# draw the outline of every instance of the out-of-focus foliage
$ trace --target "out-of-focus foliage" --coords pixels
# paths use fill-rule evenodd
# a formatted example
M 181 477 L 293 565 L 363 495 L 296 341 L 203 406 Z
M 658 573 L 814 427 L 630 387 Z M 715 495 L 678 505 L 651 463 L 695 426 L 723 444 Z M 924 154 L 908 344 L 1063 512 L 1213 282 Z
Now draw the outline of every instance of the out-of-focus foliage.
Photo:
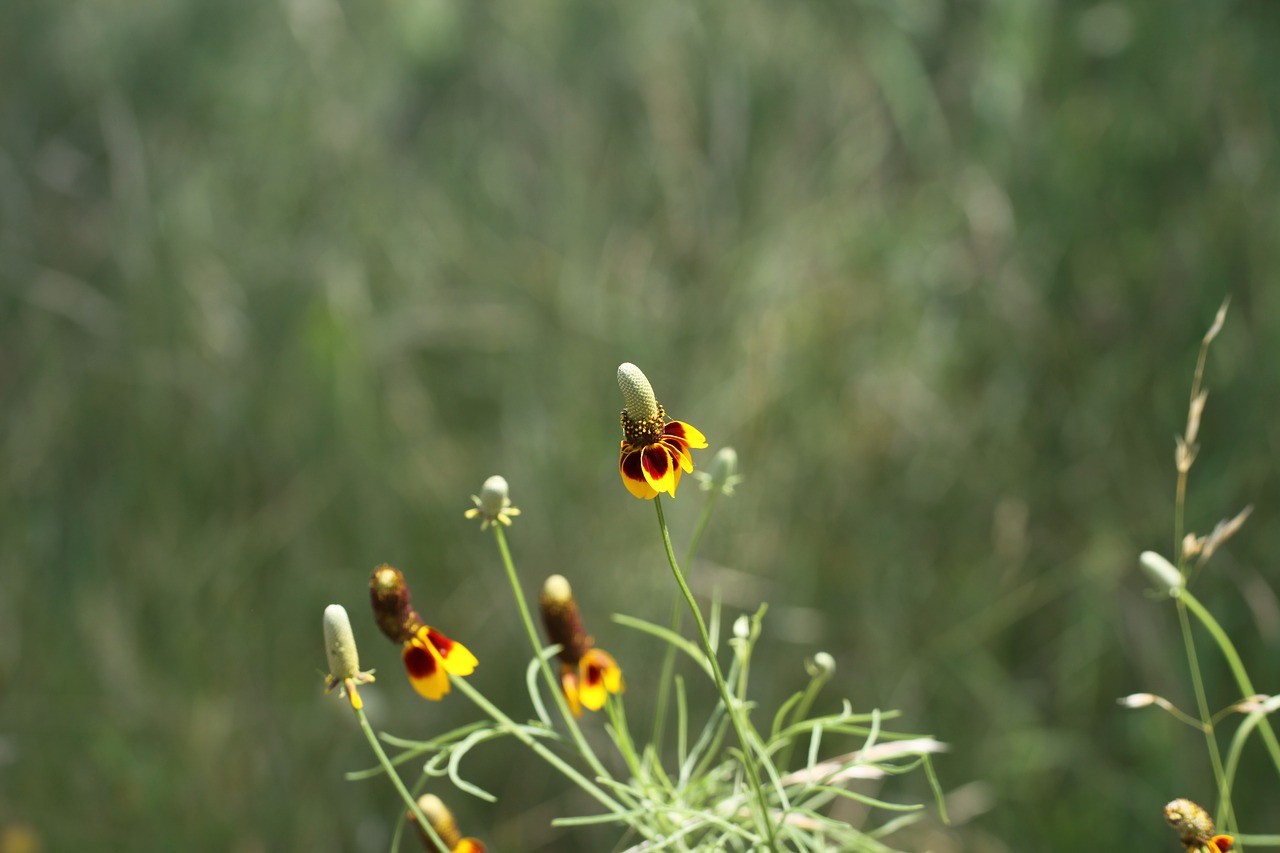
M 752 687 L 765 705 L 804 684 L 803 657 L 825 648 L 840 662 L 834 694 L 905 711 L 907 723 L 955 745 L 939 765 L 960 823 L 894 841 L 940 852 L 1174 847 L 1158 811 L 1173 796 L 1214 799 L 1202 738 L 1157 712 L 1122 712 L 1114 697 L 1148 689 L 1193 708 L 1171 608 L 1143 597 L 1136 553 L 1172 544 L 1172 435 L 1181 428 L 1198 339 L 1225 294 L 1234 302 L 1205 379 L 1211 391 L 1187 518 L 1198 533 L 1252 501 L 1258 510 L 1196 587 L 1234 636 L 1261 690 L 1280 679 L 1274 494 L 1280 479 L 1280 173 L 1280 5 L 1262 2 L 705 2 L 234 0 L 5 0 L 0 22 L 0 826 L 34 826 L 48 849 L 306 850 L 382 850 L 396 801 L 385 783 L 344 783 L 342 771 L 371 763 L 339 701 L 322 698 L 321 610 L 335 601 L 352 611 L 365 665 L 395 673 L 398 653 L 362 620 L 368 569 L 389 560 L 410 575 L 422 613 L 481 657 L 473 682 L 521 716 L 525 651 L 490 543 L 461 517 L 484 477 L 502 472 L 523 512 L 510 536 L 530 591 L 550 572 L 566 574 L 627 671 L 632 719 L 648 707 L 653 644 L 603 619 L 615 609 L 662 621 L 671 591 L 651 512 L 617 482 L 617 363 L 643 365 L 669 412 L 739 450 L 745 479 L 714 522 L 692 576 L 703 594 L 718 584 L 731 613 L 772 604 Z M 599 835 L 550 829 L 550 818 L 590 810 L 511 744 L 478 753 L 471 771 L 500 804 L 450 797 L 461 822 L 500 850 L 598 850 Z M 363 691 L 376 726 L 428 736 L 474 716 L 459 697 L 427 706 L 395 677 Z M 1273 778 L 1261 761 L 1246 764 L 1236 802 L 1245 829 L 1277 832 Z M 667 511 L 678 537 L 687 536 L 701 501 L 691 481 Z M 1204 655 L 1214 707 L 1237 698 L 1218 659 Z

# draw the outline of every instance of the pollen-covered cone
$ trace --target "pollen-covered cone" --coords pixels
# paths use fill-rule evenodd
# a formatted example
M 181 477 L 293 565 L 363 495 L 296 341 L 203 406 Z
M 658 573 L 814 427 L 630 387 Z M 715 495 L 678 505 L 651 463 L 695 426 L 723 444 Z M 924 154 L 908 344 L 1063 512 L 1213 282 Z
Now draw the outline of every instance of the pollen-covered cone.
M 485 845 L 473 838 L 462 838 L 452 813 L 439 797 L 427 793 L 417 800 L 418 807 L 426 817 L 432 828 L 447 847 L 442 853 L 485 853 Z M 427 851 L 440 851 L 439 847 L 421 826 L 416 826 Z M 408 816 L 410 821 L 417 825 L 413 813 L 409 811 Z

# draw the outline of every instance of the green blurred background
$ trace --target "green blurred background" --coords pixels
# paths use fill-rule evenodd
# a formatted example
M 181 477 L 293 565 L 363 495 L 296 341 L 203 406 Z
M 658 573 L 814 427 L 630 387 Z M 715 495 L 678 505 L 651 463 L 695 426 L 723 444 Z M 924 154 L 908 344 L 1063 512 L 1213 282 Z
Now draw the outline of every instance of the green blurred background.
M 627 668 L 630 715 L 641 718 L 654 690 L 653 641 L 608 621 L 611 611 L 664 620 L 671 589 L 650 506 L 628 496 L 617 477 L 617 363 L 641 364 L 670 412 L 702 428 L 713 446 L 735 445 L 747 480 L 714 520 L 692 574 L 700 592 L 721 587 L 731 615 L 771 603 L 754 689 L 765 716 L 804 681 L 803 658 L 827 649 L 840 671 L 819 709 L 889 707 L 955 747 L 937 763 L 961 821 L 892 839 L 911 850 L 1179 849 L 1158 811 L 1174 795 L 1214 801 L 1203 738 L 1160 712 L 1122 712 L 1115 697 L 1147 689 L 1194 708 L 1173 608 L 1145 595 L 1136 553 L 1172 547 L 1173 435 L 1181 430 L 1198 341 L 1226 295 L 1233 307 L 1205 374 L 1211 393 L 1187 515 L 1197 532 L 1252 502 L 1257 512 L 1196 587 L 1236 640 L 1260 690 L 1272 692 L 1280 675 L 1273 535 L 1280 450 L 1280 172 L 1280 4 L 1265 2 L 676 2 L 384 0 L 5 0 L 0 10 L 0 812 L 12 852 L 24 826 L 45 850 L 384 850 L 396 803 L 389 785 L 341 778 L 372 760 L 340 699 L 321 696 L 321 610 L 336 601 L 352 611 L 365 660 L 382 677 L 364 693 L 377 728 L 424 738 L 477 716 L 459 695 L 434 705 L 415 698 L 367 614 L 367 572 L 385 560 L 406 571 L 424 615 L 481 657 L 473 683 L 519 716 L 530 714 L 522 683 L 527 651 L 491 540 L 461 516 L 486 475 L 504 473 L 522 511 L 510 541 L 530 593 L 553 571 L 573 580 L 592 632 Z M 465 828 L 501 850 L 608 850 L 607 834 L 551 830 L 550 818 L 592 809 L 514 744 L 492 744 L 467 762 L 472 778 L 503 798 L 496 807 L 444 790 Z M 1280 832 L 1274 773 L 1256 750 L 1244 764 L 1237 805 L 1249 832 Z M 689 480 L 667 510 L 681 549 L 703 500 Z M 1201 654 L 1214 707 L 1237 698 L 1218 655 L 1206 644 Z M 922 775 L 889 785 L 890 799 L 928 798 Z

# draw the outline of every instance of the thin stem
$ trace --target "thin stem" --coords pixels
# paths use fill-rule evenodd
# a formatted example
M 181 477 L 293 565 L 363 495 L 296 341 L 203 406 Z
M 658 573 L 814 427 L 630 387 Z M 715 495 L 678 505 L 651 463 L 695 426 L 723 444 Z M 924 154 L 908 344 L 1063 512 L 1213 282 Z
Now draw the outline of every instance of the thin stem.
M 1222 790 L 1225 777 L 1213 722 L 1210 714 L 1197 655 L 1184 602 L 1180 598 L 1177 603 L 1177 608 L 1180 626 L 1183 637 L 1199 715 L 1199 727 L 1204 733 L 1218 790 Z
M 572 781 L 613 814 L 625 816 L 628 810 L 549 749 L 506 715 L 463 678 L 451 676 L 451 684 L 455 686 L 505 730 Z M 643 822 L 635 817 L 627 817 L 626 822 L 635 830 L 648 838 L 653 838 L 653 831 L 645 826 Z
M 360 726 L 385 772 L 417 821 L 419 826 L 432 840 L 440 850 L 447 850 L 448 846 L 440 837 L 422 812 L 413 796 L 408 790 L 380 744 L 362 708 L 353 705 L 353 709 Z
M 741 708 L 729 692 L 711 643 L 704 619 L 689 587 L 676 561 L 662 507 L 661 494 L 653 498 L 665 550 L 675 578 L 694 617 L 704 649 L 708 657 L 717 688 L 743 751 L 743 765 L 756 798 L 759 811 L 758 818 L 768 842 L 766 850 L 778 850 L 773 823 L 769 817 L 768 802 L 753 757 L 753 742 L 749 739 L 742 719 Z
M 651 742 L 654 746 L 656 754 L 660 757 L 675 658 L 676 647 L 668 645 L 665 651 L 658 681 L 658 692 L 655 705 L 654 720 Z M 684 565 L 691 565 L 701 539 L 707 527 L 720 491 L 713 488 L 708 494 L 685 556 Z M 681 627 L 682 615 L 679 595 L 673 595 L 670 622 L 670 627 L 673 633 L 678 633 Z
M 613 777 L 604 766 L 586 740 L 564 697 L 560 683 L 555 677 L 545 656 L 541 655 L 541 646 L 526 599 L 522 591 L 502 526 L 493 524 L 495 539 L 525 628 L 535 656 L 539 660 L 545 681 L 576 746 L 595 774 L 612 781 Z
M 1184 588 L 1180 592 L 1179 603 L 1185 603 L 1186 609 L 1191 611 L 1208 631 L 1218 645 L 1234 675 L 1238 686 L 1244 696 L 1256 696 L 1256 691 L 1238 653 L 1229 637 L 1216 620 L 1191 593 Z M 1258 724 L 1276 769 L 1280 774 L 1280 744 L 1267 717 L 1263 717 Z

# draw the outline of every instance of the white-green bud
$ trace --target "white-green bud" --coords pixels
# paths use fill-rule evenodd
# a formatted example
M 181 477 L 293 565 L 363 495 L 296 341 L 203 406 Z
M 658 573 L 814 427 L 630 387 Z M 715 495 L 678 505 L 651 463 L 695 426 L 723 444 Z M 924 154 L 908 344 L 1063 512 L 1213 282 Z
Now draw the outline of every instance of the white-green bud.
M 330 669 L 330 681 L 336 684 L 348 679 L 357 679 L 360 675 L 358 652 L 348 615 L 344 607 L 337 604 L 331 604 L 324 610 L 323 625 L 326 653 Z
M 617 374 L 618 384 L 625 401 L 625 407 L 628 415 L 633 421 L 642 422 L 651 420 L 658 415 L 658 404 L 650 382 L 644 374 L 635 364 L 623 363 L 618 367 Z
M 480 491 L 479 498 L 480 509 L 489 517 L 496 517 L 508 504 L 508 497 L 509 487 L 505 478 L 499 475 L 495 475 L 486 479 Z
M 1174 594 L 1183 587 L 1184 581 L 1179 571 L 1165 558 L 1156 552 L 1144 551 L 1140 556 L 1140 565 L 1147 575 L 1156 585 L 1160 591 Z
M 824 651 L 816 653 L 813 657 L 806 661 L 805 671 L 812 677 L 816 678 L 821 677 L 825 679 L 830 677 L 835 673 L 836 667 L 835 657 Z

